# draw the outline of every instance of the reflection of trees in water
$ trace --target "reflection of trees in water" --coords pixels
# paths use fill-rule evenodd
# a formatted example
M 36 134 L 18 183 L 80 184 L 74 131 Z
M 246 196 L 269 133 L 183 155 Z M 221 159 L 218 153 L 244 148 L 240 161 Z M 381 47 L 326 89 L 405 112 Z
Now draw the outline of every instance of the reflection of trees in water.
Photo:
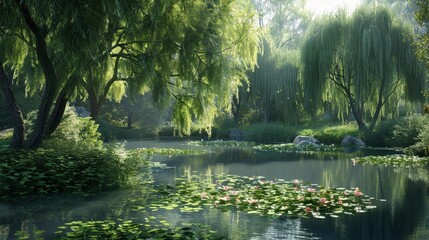
M 424 220 L 427 209 L 427 184 L 423 182 L 413 182 L 404 174 L 398 174 L 391 168 L 385 168 L 376 166 L 358 168 L 358 174 L 351 174 L 352 177 L 339 174 L 336 177 L 360 178 L 361 186 L 366 186 L 373 191 L 378 192 L 381 197 L 387 198 L 387 202 L 377 204 L 377 209 L 363 214 L 359 214 L 355 216 L 343 216 L 330 222 L 336 233 L 336 238 L 341 239 L 404 239 L 415 232 L 417 228 Z M 309 228 L 321 233 L 321 236 L 332 234 L 324 229 L 333 229 L 330 227 L 321 227 L 316 224 Z M 327 173 L 323 175 L 331 175 L 336 173 Z

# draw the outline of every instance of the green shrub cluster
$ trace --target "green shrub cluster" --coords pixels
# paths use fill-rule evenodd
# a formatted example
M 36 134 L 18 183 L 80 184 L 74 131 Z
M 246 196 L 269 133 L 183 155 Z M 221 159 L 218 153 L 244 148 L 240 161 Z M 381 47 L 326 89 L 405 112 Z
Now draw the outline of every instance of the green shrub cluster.
M 258 143 L 271 143 L 288 142 L 292 142 L 297 135 L 297 131 L 295 128 L 273 123 L 261 123 L 259 124 L 255 124 L 245 128 L 246 136 L 246 141 Z
M 344 137 L 348 135 L 355 136 L 356 136 L 360 133 L 356 124 L 340 124 L 342 125 L 337 125 L 333 126 L 323 127 L 312 129 L 304 129 L 300 131 L 299 132 L 300 135 L 311 136 L 315 137 L 317 139 L 322 143 L 326 145 L 330 145 L 332 144 L 339 145 Z
M 56 149 L 60 151 L 64 149 L 77 149 L 81 150 L 90 149 L 88 150 L 97 149 L 102 149 L 103 142 L 101 139 L 101 135 L 98 131 L 98 126 L 90 117 L 82 118 L 78 116 L 72 107 L 67 107 L 64 115 L 62 120 L 60 124 L 56 130 L 48 139 L 44 141 L 43 146 L 45 148 L 52 149 Z
M 401 118 L 383 121 L 377 125 L 373 132 L 368 132 L 363 134 L 363 138 L 366 143 L 371 146 L 376 147 L 409 147 L 417 144 L 420 142 L 422 142 L 426 135 L 423 134 L 424 130 L 429 124 L 429 118 L 424 116 L 418 115 L 413 115 L 411 116 L 403 117 Z
M 112 149 L 96 149 L 89 151 L 56 151 L 52 149 L 40 149 L 34 150 L 13 150 L 7 149 L 0 152 L 0 193 L 1 198 L 13 198 L 17 197 L 66 192 L 79 193 L 93 193 L 118 188 L 125 185 L 129 182 L 130 177 L 134 175 L 139 162 L 138 156 L 131 154 L 125 156 Z
M 79 118 L 72 108 L 67 108 L 65 116 L 58 128 L 43 144 L 41 148 L 34 150 L 25 149 L 21 150 L 11 149 L 5 149 L 0 152 L 0 196 L 4 198 L 13 198 L 17 197 L 66 192 L 93 193 L 121 187 L 129 183 L 132 177 L 136 175 L 136 171 L 143 161 L 140 153 L 127 151 L 121 145 L 103 146 L 97 124 L 88 118 Z

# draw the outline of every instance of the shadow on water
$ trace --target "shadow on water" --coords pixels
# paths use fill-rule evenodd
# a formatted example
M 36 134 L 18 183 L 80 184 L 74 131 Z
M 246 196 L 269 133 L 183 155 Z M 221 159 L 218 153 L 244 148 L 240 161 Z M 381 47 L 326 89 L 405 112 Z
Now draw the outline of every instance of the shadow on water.
M 147 211 L 133 211 L 137 205 L 141 206 L 147 204 L 154 196 L 149 189 L 142 188 L 131 190 L 124 190 L 91 197 L 68 196 L 56 196 L 27 200 L 0 202 L 0 239 L 16 239 L 15 232 L 25 231 L 34 237 L 38 230 L 44 230 L 43 238 L 52 239 L 58 226 L 71 221 L 103 220 L 108 219 L 133 219 L 143 222 L 148 215 L 160 216 L 174 227 L 184 223 L 196 223 L 205 224 L 229 239 L 429 239 L 429 213 L 428 178 L 429 174 L 427 169 L 401 169 L 381 166 L 355 165 L 350 159 L 362 152 L 346 152 L 339 154 L 303 154 L 266 152 L 256 151 L 251 148 L 208 147 L 209 153 L 195 156 L 181 156 L 156 158 L 173 168 L 154 173 L 155 183 L 174 185 L 174 179 L 185 174 L 203 174 L 209 171 L 214 175 L 223 173 L 250 176 L 264 176 L 268 179 L 299 179 L 328 187 L 360 188 L 364 193 L 374 197 L 374 203 L 378 208 L 353 216 L 341 214 L 339 218 L 316 219 L 296 218 L 277 220 L 232 210 L 224 212 L 211 208 L 195 213 L 182 213 L 178 210 L 160 210 L 154 213 Z M 146 146 L 190 148 L 185 142 L 152 142 L 130 142 L 127 147 L 139 147 Z

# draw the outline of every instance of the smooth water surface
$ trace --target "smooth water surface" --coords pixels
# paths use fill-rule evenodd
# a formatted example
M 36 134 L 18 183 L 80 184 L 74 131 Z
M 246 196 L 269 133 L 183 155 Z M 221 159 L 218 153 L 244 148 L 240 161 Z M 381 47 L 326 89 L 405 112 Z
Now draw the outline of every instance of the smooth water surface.
M 360 188 L 365 194 L 375 197 L 374 204 L 378 208 L 353 216 L 341 214 L 339 218 L 314 219 L 310 218 L 296 218 L 280 220 L 234 211 L 222 212 L 216 209 L 208 209 L 199 213 L 182 213 L 177 210 L 170 211 L 162 210 L 155 213 L 142 213 L 131 210 L 132 202 L 137 198 L 143 198 L 142 194 L 132 190 L 113 192 L 100 196 L 87 197 L 69 196 L 59 196 L 41 199 L 0 203 L 0 239 L 15 239 L 14 233 L 21 230 L 29 232 L 36 230 L 44 230 L 43 236 L 47 239 L 53 238 L 55 229 L 66 222 L 80 220 L 129 219 L 143 220 L 148 215 L 159 215 L 170 223 L 172 227 L 185 223 L 198 223 L 205 224 L 222 235 L 230 239 L 429 239 L 429 218 L 428 171 L 424 169 L 416 170 L 377 166 L 355 164 L 349 159 L 354 155 L 348 154 L 318 154 L 310 155 L 256 151 L 250 148 L 206 147 L 210 153 L 196 156 L 159 157 L 154 160 L 164 163 L 171 168 L 154 173 L 155 183 L 174 185 L 174 179 L 185 174 L 218 174 L 223 173 L 250 176 L 263 176 L 270 180 L 282 178 L 287 180 L 298 179 L 328 187 Z M 128 148 L 147 147 L 163 147 L 188 148 L 187 142 L 176 142 L 142 141 L 126 143 Z

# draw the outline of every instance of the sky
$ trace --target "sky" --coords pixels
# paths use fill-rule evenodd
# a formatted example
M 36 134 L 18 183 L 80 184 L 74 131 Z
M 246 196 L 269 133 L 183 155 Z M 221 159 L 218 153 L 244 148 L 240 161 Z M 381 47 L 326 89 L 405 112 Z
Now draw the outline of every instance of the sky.
M 349 11 L 353 10 L 358 6 L 361 1 L 359 0 L 307 0 L 306 7 L 310 9 L 313 12 L 318 15 L 325 13 L 328 13 L 337 10 L 338 7 L 342 7 L 346 6 Z

